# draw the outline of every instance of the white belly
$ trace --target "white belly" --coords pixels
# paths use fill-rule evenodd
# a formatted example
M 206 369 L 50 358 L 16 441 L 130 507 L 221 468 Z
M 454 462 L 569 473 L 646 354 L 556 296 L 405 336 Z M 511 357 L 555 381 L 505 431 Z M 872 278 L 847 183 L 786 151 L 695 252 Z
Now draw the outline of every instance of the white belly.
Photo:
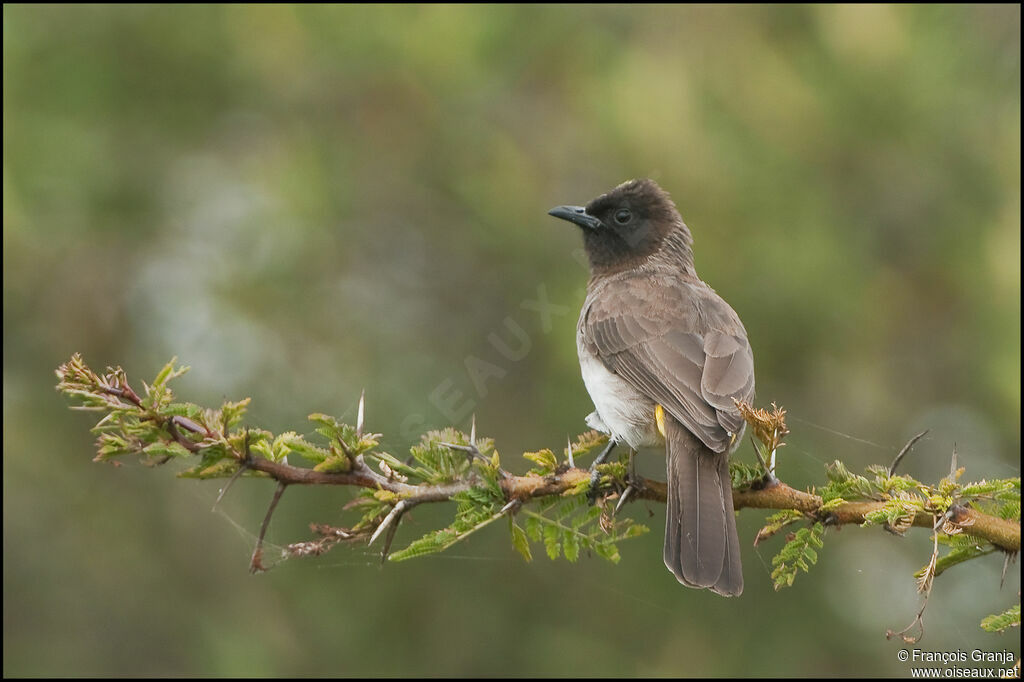
M 591 427 L 609 434 L 617 441 L 626 443 L 631 448 L 649 447 L 661 444 L 663 440 L 656 428 L 654 413 L 655 403 L 635 389 L 624 380 L 608 370 L 598 358 L 590 353 L 580 344 L 578 348 L 583 381 L 596 408 L 596 413 L 587 418 L 587 422 Z

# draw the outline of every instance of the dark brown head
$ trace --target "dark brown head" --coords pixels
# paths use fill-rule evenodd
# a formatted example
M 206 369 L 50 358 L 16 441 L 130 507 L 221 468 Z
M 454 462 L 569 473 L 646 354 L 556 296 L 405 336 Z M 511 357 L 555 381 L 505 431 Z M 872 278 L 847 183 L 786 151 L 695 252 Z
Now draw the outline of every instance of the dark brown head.
M 559 206 L 549 211 L 550 215 L 572 222 L 582 228 L 585 248 L 593 271 L 597 274 L 611 273 L 633 268 L 649 260 L 652 256 L 678 264 L 685 270 L 693 271 L 691 244 L 692 239 L 671 198 L 657 183 L 649 179 L 639 179 L 626 182 L 593 200 L 584 207 L 574 206 Z

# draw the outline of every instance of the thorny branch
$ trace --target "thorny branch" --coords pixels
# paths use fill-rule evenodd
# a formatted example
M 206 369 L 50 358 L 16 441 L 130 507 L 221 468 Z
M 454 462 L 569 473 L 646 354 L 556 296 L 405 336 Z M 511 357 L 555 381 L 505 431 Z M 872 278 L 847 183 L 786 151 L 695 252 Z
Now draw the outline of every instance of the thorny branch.
M 364 464 L 361 470 L 341 473 L 323 473 L 255 457 L 250 467 L 264 472 L 279 482 L 302 485 L 331 485 L 354 486 L 383 489 L 397 494 L 411 506 L 420 503 L 449 501 L 455 494 L 471 489 L 472 483 L 468 481 L 435 486 L 405 484 L 379 475 Z M 797 490 L 779 481 L 774 485 L 759 489 L 733 490 L 733 503 L 736 510 L 747 508 L 780 510 L 790 509 L 802 512 L 810 519 L 818 519 L 831 526 L 863 523 L 867 514 L 883 509 L 884 501 L 848 502 L 827 512 L 821 512 L 822 498 L 815 494 Z M 586 469 L 569 468 L 544 477 L 535 475 L 511 476 L 500 481 L 500 485 L 508 500 L 524 501 L 564 493 L 577 488 L 581 482 L 590 479 L 591 473 Z M 1020 524 L 961 506 L 950 520 L 962 528 L 965 534 L 980 538 L 1011 552 L 1020 551 Z M 631 481 L 637 491 L 634 498 L 664 503 L 668 496 L 665 482 L 638 476 Z M 933 515 L 922 513 L 914 517 L 913 526 L 932 529 Z
M 59 369 L 60 388 L 70 395 L 86 399 L 85 409 L 137 408 L 141 420 L 151 420 L 166 431 L 172 441 L 194 455 L 213 445 L 225 448 L 238 467 L 229 484 L 242 472 L 262 472 L 278 484 L 264 521 L 250 567 L 255 571 L 264 570 L 261 561 L 262 541 L 277 503 L 288 485 L 325 485 L 352 486 L 393 493 L 392 508 L 372 533 L 371 542 L 386 531 L 384 557 L 401 517 L 418 504 L 450 501 L 457 495 L 470 491 L 480 482 L 474 474 L 443 484 L 409 484 L 397 476 L 382 476 L 339 440 L 348 464 L 346 471 L 319 471 L 269 459 L 250 451 L 248 430 L 240 446 L 231 443 L 226 422 L 217 429 L 181 415 L 163 414 L 131 388 L 123 371 L 118 368 L 99 378 L 77 355 Z M 885 500 L 849 501 L 826 506 L 818 494 L 796 490 L 776 478 L 770 469 L 758 483 L 734 489 L 733 503 L 736 510 L 747 508 L 800 511 L 808 520 L 831 526 L 864 523 L 868 515 L 885 508 Z M 512 511 L 532 500 L 577 492 L 595 479 L 592 471 L 577 467 L 571 458 L 546 475 L 531 473 L 519 476 L 500 470 L 497 483 L 507 503 L 501 514 Z M 957 503 L 943 513 L 942 523 L 1012 553 L 1020 551 L 1020 524 Z M 600 486 L 595 496 L 618 500 L 620 507 L 627 499 L 666 502 L 666 483 L 630 474 L 627 481 L 597 479 Z M 757 410 L 740 403 L 739 408 L 772 458 L 788 432 L 784 419 L 785 411 L 773 406 L 773 411 Z M 319 554 L 337 541 L 354 539 L 346 530 L 317 526 L 321 541 L 292 545 L 295 554 Z M 925 510 L 915 514 L 908 524 L 933 529 L 938 515 Z M 475 422 L 469 446 L 449 445 L 485 460 L 476 448 Z M 902 458 L 923 434 L 917 435 L 903 449 L 889 469 L 890 476 Z M 356 437 L 362 437 L 364 406 L 360 397 Z M 104 396 L 100 403 L 87 401 L 97 393 Z M 172 364 L 165 368 L 164 384 L 171 375 Z M 147 386 L 147 397 L 153 387 Z

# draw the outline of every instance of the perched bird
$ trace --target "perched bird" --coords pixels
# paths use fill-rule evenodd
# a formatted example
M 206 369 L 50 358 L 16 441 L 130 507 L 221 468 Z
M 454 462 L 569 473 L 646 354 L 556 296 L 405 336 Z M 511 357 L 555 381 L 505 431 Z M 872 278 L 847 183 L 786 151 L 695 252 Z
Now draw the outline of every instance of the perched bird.
M 584 206 L 557 206 L 549 214 L 580 226 L 592 273 L 577 327 L 577 347 L 583 380 L 597 410 L 586 418 L 588 425 L 633 448 L 666 446 L 668 495 L 664 555 L 665 564 L 681 583 L 727 596 L 740 595 L 744 586 L 727 456 L 741 440 L 745 424 L 732 399 L 751 401 L 754 393 L 753 357 L 745 329 L 735 311 L 698 277 L 694 265 L 691 235 L 669 195 L 650 178 L 627 181 Z

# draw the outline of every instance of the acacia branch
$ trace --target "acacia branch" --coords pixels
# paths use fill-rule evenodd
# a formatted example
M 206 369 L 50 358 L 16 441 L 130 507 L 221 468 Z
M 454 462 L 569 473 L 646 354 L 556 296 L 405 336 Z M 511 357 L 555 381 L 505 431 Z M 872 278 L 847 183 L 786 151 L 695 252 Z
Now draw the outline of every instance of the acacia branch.
M 367 533 L 366 523 L 375 522 L 375 538 L 387 529 L 384 553 L 403 513 L 419 504 L 464 499 L 493 476 L 490 490 L 504 500 L 501 514 L 538 499 L 587 493 L 590 500 L 619 498 L 616 510 L 628 500 L 666 501 L 666 483 L 626 474 L 614 464 L 600 464 L 598 474 L 576 467 L 570 442 L 567 460 L 560 463 L 551 450 L 524 455 L 542 465 L 540 471 L 517 476 L 507 472 L 477 449 L 475 422 L 467 443 L 451 443 L 436 439 L 432 446 L 467 452 L 469 465 L 458 465 L 450 459 L 439 469 L 436 462 L 417 469 L 376 450 L 378 434 L 363 434 L 364 405 L 361 397 L 355 429 L 325 415 L 310 415 L 330 442 L 325 449 L 291 432 L 275 438 L 266 431 L 233 428 L 240 423 L 249 399 L 210 410 L 188 403 L 175 403 L 167 382 L 188 370 L 169 362 L 140 396 L 119 367 L 98 376 L 77 354 L 58 369 L 58 389 L 80 402 L 82 408 L 109 412 L 93 429 L 99 435 L 97 461 L 128 454 L 143 454 L 160 465 L 175 456 L 190 455 L 201 461 L 191 472 L 199 477 L 231 476 L 228 486 L 242 474 L 256 471 L 275 480 L 278 485 L 262 526 L 252 566 L 259 570 L 261 542 L 281 494 L 288 485 L 340 485 L 386 492 L 389 496 L 375 495 L 381 516 L 366 516 L 357 531 L 332 534 L 310 551 L 322 551 L 327 544 Z M 913 438 L 884 472 L 876 472 L 876 482 L 850 474 L 837 461 L 834 479 L 854 487 L 828 489 L 829 503 L 816 493 L 797 491 L 764 471 L 742 472 L 732 500 L 735 507 L 794 511 L 823 526 L 895 521 L 895 533 L 916 526 L 969 535 L 1011 553 L 1020 550 L 1020 524 L 959 503 L 956 480 L 962 472 L 953 460 L 950 476 L 935 488 L 904 477 L 893 477 L 893 471 L 921 434 Z M 787 434 L 784 410 L 773 405 L 771 410 L 755 409 L 743 402 L 736 405 L 771 459 Z M 317 463 L 315 470 L 286 463 L 289 451 Z M 580 437 L 585 451 L 600 445 L 596 433 Z M 376 462 L 385 476 L 370 467 L 362 453 Z M 848 488 L 856 501 L 842 500 Z M 902 493 L 909 487 L 925 496 Z M 770 524 L 762 532 L 771 535 Z
M 279 483 L 302 485 L 329 485 L 352 486 L 386 490 L 413 504 L 450 501 L 452 497 L 473 487 L 474 482 L 469 480 L 439 485 L 413 485 L 381 476 L 362 463 L 349 472 L 328 473 L 254 457 L 249 465 L 252 469 L 266 473 Z M 827 512 L 820 511 L 823 504 L 821 496 L 797 490 L 780 481 L 760 489 L 738 489 L 733 491 L 733 503 L 736 510 L 747 508 L 799 511 L 828 525 L 864 524 L 866 515 L 883 508 L 885 501 L 847 502 Z M 511 475 L 498 482 L 507 500 L 525 502 L 535 499 L 568 493 L 591 479 L 591 472 L 578 468 L 569 468 L 546 476 L 531 474 L 520 476 Z M 967 507 L 955 507 L 950 520 L 966 534 L 991 543 L 1009 552 L 1018 552 L 1020 548 L 1020 525 Z M 636 476 L 631 482 L 638 491 L 634 498 L 664 503 L 667 498 L 667 483 Z M 921 513 L 915 516 L 912 525 L 925 528 L 933 528 L 934 515 Z

